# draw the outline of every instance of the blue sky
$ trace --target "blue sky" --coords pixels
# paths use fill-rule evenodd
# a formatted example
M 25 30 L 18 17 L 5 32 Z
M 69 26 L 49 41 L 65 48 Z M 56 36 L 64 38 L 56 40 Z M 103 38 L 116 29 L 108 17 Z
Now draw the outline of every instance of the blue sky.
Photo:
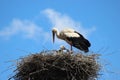
M 52 27 L 56 27 L 59 29 L 63 29 L 61 28 L 68 27 L 73 28 L 85 36 L 91 43 L 90 52 L 98 53 L 101 54 L 100 58 L 100 62 L 102 65 L 102 76 L 100 76 L 99 80 L 120 80 L 120 65 L 118 62 L 120 59 L 120 46 L 119 48 L 120 42 L 120 36 L 119 38 L 120 30 L 120 1 L 118 0 L 43 0 L 0 0 L 0 52 L 0 80 L 6 80 L 13 74 L 11 70 L 14 70 L 15 62 L 16 64 L 15 60 L 30 54 L 39 52 L 43 50 L 46 50 L 59 49 L 59 46 L 62 44 L 69 48 L 68 44 L 64 42 L 57 39 L 54 45 L 52 42 L 51 31 Z

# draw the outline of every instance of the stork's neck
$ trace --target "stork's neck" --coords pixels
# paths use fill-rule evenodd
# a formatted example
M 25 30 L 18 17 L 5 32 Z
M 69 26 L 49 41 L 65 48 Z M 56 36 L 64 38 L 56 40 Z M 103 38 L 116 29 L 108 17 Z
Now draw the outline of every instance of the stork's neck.
M 58 31 L 56 31 L 56 35 L 59 39 L 60 36 Z

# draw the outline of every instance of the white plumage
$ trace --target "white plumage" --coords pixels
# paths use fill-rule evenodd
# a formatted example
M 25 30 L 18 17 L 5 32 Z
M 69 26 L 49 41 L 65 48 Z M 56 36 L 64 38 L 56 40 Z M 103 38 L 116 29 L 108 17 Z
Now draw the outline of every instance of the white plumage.
M 52 32 L 53 34 L 53 43 L 55 38 L 55 33 L 56 35 L 59 39 L 65 40 L 69 45 L 70 43 L 71 49 L 72 51 L 72 46 L 73 46 L 85 52 L 86 52 L 90 51 L 88 49 L 89 46 L 90 48 L 90 44 L 88 40 L 84 38 L 81 34 L 72 29 L 67 29 L 69 28 L 65 29 L 64 29 L 59 32 L 58 31 L 56 28 L 53 28 Z

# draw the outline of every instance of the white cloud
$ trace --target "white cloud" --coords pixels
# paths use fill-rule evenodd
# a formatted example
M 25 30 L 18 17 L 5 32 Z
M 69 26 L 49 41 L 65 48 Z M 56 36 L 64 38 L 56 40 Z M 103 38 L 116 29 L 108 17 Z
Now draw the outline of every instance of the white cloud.
M 68 16 L 64 14 L 62 14 L 52 9 L 46 9 L 42 12 L 45 14 L 46 14 L 46 15 L 50 20 L 52 23 L 52 27 L 51 28 L 55 27 L 59 30 L 63 29 L 64 28 L 72 28 L 76 30 L 82 34 L 86 37 L 92 32 L 95 30 L 95 27 L 90 27 L 92 28 L 87 29 L 80 25 L 82 24 L 79 22 L 74 21 L 73 19 Z
M 43 11 L 41 12 L 44 13 L 50 21 L 52 24 L 52 26 L 50 27 L 52 31 L 52 27 L 53 29 L 54 27 L 58 29 L 59 31 L 65 28 L 70 28 L 74 29 L 79 32 L 85 37 L 87 37 L 93 32 L 96 30 L 95 27 L 88 28 L 84 28 L 81 24 L 81 23 L 74 20 L 70 17 L 68 15 L 62 14 L 52 9 L 46 9 Z M 68 44 L 64 41 L 60 40 L 59 41 L 56 37 L 55 45 L 61 45 L 61 44 L 69 48 Z
M 40 40 L 40 37 L 44 38 L 43 37 L 43 36 L 47 36 L 48 34 L 49 33 L 45 32 L 44 31 L 41 27 L 37 26 L 34 22 L 26 20 L 14 19 L 13 19 L 10 25 L 6 27 L 1 30 L 0 31 L 0 37 L 3 37 L 7 39 L 11 37 L 16 35 L 19 36 L 26 38 L 37 40 Z

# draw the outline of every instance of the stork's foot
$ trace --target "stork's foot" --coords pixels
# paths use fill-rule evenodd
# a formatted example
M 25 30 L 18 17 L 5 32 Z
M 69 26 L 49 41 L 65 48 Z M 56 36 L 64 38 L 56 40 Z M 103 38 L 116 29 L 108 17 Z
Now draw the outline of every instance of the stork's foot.
M 73 51 L 72 50 L 68 50 L 69 55 L 70 54 L 73 54 Z
M 73 51 L 70 51 L 70 54 L 73 54 Z

